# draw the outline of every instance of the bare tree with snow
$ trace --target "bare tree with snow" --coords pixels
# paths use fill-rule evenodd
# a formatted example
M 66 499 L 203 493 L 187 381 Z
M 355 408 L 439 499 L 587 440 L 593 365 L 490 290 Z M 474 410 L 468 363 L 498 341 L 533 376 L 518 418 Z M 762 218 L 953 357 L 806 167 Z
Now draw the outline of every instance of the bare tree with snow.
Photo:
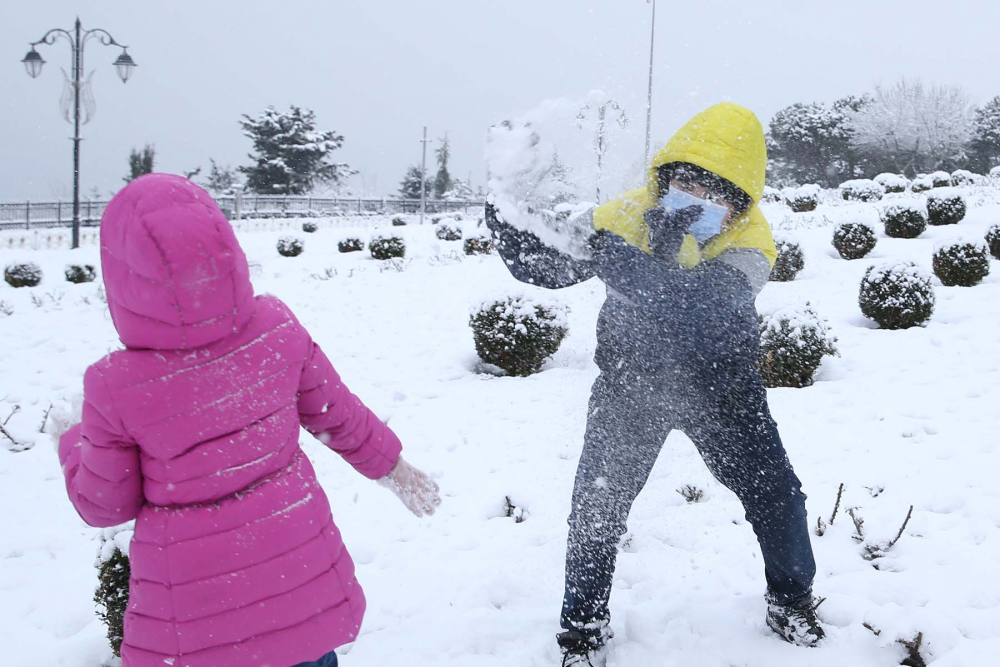
M 966 93 L 957 86 L 925 86 L 919 81 L 913 82 L 903 79 L 889 87 L 877 86 L 871 99 L 850 116 L 849 122 L 855 147 L 873 156 L 887 168 L 912 175 L 917 171 L 951 168 L 964 161 L 972 129 L 973 107 Z

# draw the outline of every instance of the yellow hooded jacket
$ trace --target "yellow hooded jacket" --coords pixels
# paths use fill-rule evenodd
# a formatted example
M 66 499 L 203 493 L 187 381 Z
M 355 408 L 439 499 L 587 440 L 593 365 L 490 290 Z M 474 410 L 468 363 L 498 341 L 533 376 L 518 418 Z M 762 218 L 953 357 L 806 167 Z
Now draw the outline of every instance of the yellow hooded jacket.
M 675 162 L 686 162 L 700 167 L 730 181 L 749 195 L 753 203 L 749 209 L 701 249 L 694 236 L 686 235 L 678 256 L 679 264 L 691 269 L 704 260 L 714 259 L 729 249 L 746 248 L 760 250 L 773 269 L 777 253 L 769 225 L 758 206 L 763 194 L 767 159 L 765 138 L 762 124 L 750 110 L 732 103 L 721 103 L 702 111 L 685 124 L 654 157 L 648 171 L 646 187 L 630 191 L 596 208 L 593 215 L 595 229 L 606 229 L 621 236 L 629 243 L 649 252 L 649 230 L 644 220 L 644 214 L 656 206 L 660 198 L 657 171 L 660 166 Z

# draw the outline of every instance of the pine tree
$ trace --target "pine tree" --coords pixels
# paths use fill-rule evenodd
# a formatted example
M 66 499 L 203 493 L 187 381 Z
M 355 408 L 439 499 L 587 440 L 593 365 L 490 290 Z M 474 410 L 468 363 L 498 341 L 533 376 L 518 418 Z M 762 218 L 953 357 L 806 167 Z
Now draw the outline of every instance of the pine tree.
M 408 170 L 400 185 L 399 193 L 402 198 L 407 199 L 420 199 L 421 195 L 421 190 L 422 170 L 417 166 L 411 166 Z M 427 180 L 424 184 L 426 197 L 430 197 L 432 185 L 431 181 Z
M 129 174 L 123 180 L 128 183 L 143 175 L 148 174 L 153 172 L 154 168 L 155 148 L 151 145 L 146 145 L 141 152 L 135 149 L 130 152 L 129 161 Z
M 440 140 L 440 145 L 436 150 L 438 169 L 434 182 L 434 196 L 438 199 L 443 199 L 448 191 L 452 189 L 452 180 L 448 168 L 448 163 L 450 159 L 450 143 L 447 135 Z
M 293 105 L 287 113 L 277 111 L 273 106 L 269 107 L 256 118 L 245 115 L 240 123 L 245 136 L 253 140 L 255 153 L 248 155 L 253 162 L 251 166 L 238 168 L 246 176 L 248 189 L 259 194 L 289 194 L 294 195 L 307 193 L 320 183 L 337 184 L 355 172 L 343 163 L 330 162 L 330 155 L 342 146 L 344 137 L 333 131 L 316 131 L 315 113 Z
M 564 203 L 570 202 L 575 199 L 573 186 L 569 183 L 569 170 L 559 157 L 558 152 L 554 150 L 553 154 L 551 167 L 546 177 L 546 186 L 551 205 L 554 206 Z
M 997 96 L 981 108 L 977 109 L 974 116 L 972 137 L 969 148 L 970 158 L 970 168 L 979 173 L 988 173 L 991 168 L 1000 164 L 1000 96 Z

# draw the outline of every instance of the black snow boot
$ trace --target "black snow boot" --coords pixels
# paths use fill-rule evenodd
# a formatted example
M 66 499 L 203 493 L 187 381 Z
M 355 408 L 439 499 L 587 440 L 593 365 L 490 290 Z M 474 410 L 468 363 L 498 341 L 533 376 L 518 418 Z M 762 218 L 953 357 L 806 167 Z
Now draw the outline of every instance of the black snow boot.
M 819 598 L 809 595 L 799 601 L 789 604 L 778 604 L 768 595 L 767 625 L 779 636 L 786 641 L 798 646 L 815 647 L 826 636 L 815 610 L 824 602 L 826 598 Z
M 605 667 L 605 653 L 604 646 L 595 638 L 577 630 L 567 630 L 557 635 L 557 641 L 563 653 L 562 667 Z

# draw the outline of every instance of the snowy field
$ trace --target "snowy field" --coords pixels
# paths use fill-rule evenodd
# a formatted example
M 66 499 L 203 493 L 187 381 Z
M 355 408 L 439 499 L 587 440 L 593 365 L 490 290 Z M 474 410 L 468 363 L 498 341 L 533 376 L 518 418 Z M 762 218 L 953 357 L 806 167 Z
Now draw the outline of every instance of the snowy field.
M 764 207 L 773 226 L 790 230 L 806 251 L 806 268 L 793 283 L 770 283 L 757 301 L 761 312 L 808 301 L 829 320 L 842 357 L 828 358 L 811 388 L 770 390 L 771 406 L 807 495 L 811 526 L 830 517 L 840 483 L 846 486 L 839 516 L 823 536 L 812 535 L 819 568 L 815 591 L 829 599 L 819 608 L 830 634 L 821 649 L 785 645 L 764 626 L 764 576 L 756 542 L 734 495 L 712 480 L 692 445 L 681 433 L 673 433 L 634 508 L 614 584 L 612 666 L 890 667 L 905 657 L 897 641 L 923 633 L 923 654 L 937 667 L 995 666 L 1000 654 L 1000 345 L 1000 262 L 980 287 L 947 289 L 934 279 L 938 306 L 928 327 L 884 332 L 863 318 L 857 305 L 857 287 L 867 266 L 894 258 L 911 259 L 929 272 L 935 242 L 958 237 L 979 238 L 1000 219 L 1000 191 L 970 193 L 970 212 L 961 225 L 929 229 L 917 240 L 881 238 L 871 257 L 848 263 L 830 245 L 833 221 L 877 218 L 876 205 L 828 202 L 815 213 L 793 214 L 781 204 Z M 465 257 L 460 242 L 438 242 L 431 226 L 392 229 L 383 217 L 380 226 L 404 236 L 410 247 L 406 261 L 383 265 L 364 253 L 340 255 L 335 244 L 350 231 L 329 223 L 306 238 L 303 256 L 283 258 L 274 251 L 279 229 L 240 232 L 258 291 L 275 293 L 289 304 L 333 360 L 347 383 L 401 434 L 406 457 L 435 475 L 446 497 L 438 516 L 417 521 L 389 493 L 359 476 L 334 455 L 302 434 L 370 600 L 360 639 L 342 652 L 344 666 L 430 665 L 464 667 L 554 665 L 569 498 L 583 435 L 588 394 L 594 377 L 595 320 L 606 292 L 597 280 L 552 295 L 570 307 L 570 335 L 540 375 L 524 379 L 480 375 L 468 325 L 469 309 L 485 298 L 520 289 L 497 256 Z M 84 525 L 67 501 L 52 439 L 37 433 L 47 407 L 80 391 L 84 368 L 119 343 L 96 284 L 63 283 L 62 270 L 69 261 L 99 264 L 98 250 L 33 249 L 0 239 L 0 266 L 23 259 L 39 263 L 47 276 L 38 288 L 15 290 L 0 282 L 0 300 L 12 314 L 0 313 L 0 422 L 19 404 L 6 429 L 32 448 L 18 452 L 0 447 L 0 642 L 3 665 L 89 667 L 114 664 L 92 601 L 98 532 Z M 865 559 L 846 508 L 856 507 L 870 542 L 894 538 L 912 503 L 913 517 L 896 547 L 874 565 Z M 676 490 L 687 483 L 705 489 L 705 501 L 689 505 Z M 505 497 L 525 513 L 523 523 L 505 516 Z M 369 220 L 357 234 L 366 241 L 373 231 Z

